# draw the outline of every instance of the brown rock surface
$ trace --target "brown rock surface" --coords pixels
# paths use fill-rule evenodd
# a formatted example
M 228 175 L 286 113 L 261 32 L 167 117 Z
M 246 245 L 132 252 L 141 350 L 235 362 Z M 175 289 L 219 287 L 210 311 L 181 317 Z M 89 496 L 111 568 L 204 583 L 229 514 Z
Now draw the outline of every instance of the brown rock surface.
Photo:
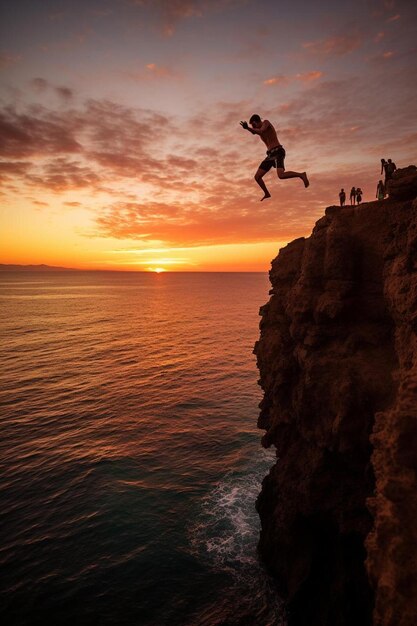
M 398 200 L 406 200 L 415 198 L 417 195 L 417 166 L 411 165 L 406 168 L 396 170 L 391 178 L 387 183 L 387 191 L 389 199 Z
M 266 431 L 262 444 L 276 446 L 278 460 L 264 480 L 257 504 L 262 524 L 259 549 L 265 563 L 277 579 L 281 594 L 287 601 L 289 626 L 326 626 L 415 626 L 417 622 L 417 488 L 417 200 L 372 202 L 355 207 L 329 207 L 308 239 L 298 239 L 282 249 L 271 265 L 271 300 L 261 308 L 261 336 L 255 347 L 264 392 L 258 426 Z

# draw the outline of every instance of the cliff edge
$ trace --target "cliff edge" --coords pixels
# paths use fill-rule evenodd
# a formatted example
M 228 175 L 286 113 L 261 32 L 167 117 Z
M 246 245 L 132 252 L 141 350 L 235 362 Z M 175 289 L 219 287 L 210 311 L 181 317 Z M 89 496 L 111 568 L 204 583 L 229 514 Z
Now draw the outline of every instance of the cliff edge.
M 260 405 L 259 427 L 265 430 L 263 445 L 277 447 L 277 461 L 264 480 L 257 504 L 261 520 L 259 551 L 270 572 L 276 577 L 281 595 L 287 600 L 289 626 L 415 626 L 417 622 L 417 490 L 417 168 L 413 166 L 395 172 L 387 200 L 362 204 L 357 207 L 328 207 L 309 238 L 296 239 L 280 251 L 270 270 L 271 298 L 261 309 L 260 338 L 255 347 L 264 397 Z

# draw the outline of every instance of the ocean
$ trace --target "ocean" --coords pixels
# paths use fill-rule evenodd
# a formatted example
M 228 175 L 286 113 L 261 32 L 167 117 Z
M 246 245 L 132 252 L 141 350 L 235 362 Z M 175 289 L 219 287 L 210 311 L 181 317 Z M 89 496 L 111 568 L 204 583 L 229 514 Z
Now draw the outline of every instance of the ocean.
M 0 551 L 1 613 L 4 625 L 29 625 L 244 626 L 280 626 L 282 610 L 273 583 L 258 560 L 256 546 L 260 527 L 254 504 L 263 479 L 274 462 L 274 451 L 262 449 L 256 424 L 261 396 L 253 348 L 258 335 L 258 309 L 268 298 L 269 283 L 267 273 L 145 273 L 58 271 L 5 272 L 0 273 L 1 373 L 1 547 Z

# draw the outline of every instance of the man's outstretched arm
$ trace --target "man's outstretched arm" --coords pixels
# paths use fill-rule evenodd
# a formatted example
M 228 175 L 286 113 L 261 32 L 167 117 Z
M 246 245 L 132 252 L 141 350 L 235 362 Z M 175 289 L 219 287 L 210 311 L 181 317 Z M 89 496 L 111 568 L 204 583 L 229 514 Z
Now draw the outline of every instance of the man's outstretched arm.
M 264 120 L 261 127 L 258 129 L 251 128 L 246 121 L 241 121 L 240 124 L 244 129 L 249 131 L 250 132 L 255 135 L 261 135 L 268 127 L 270 123 L 268 120 Z

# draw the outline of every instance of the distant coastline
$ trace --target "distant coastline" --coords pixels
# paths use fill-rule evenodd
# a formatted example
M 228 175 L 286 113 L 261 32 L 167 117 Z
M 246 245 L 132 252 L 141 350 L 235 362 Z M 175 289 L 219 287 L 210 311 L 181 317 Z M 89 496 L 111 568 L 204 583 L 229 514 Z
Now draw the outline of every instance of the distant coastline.
M 83 271 L 76 268 L 71 268 L 56 266 L 52 266 L 44 264 L 31 264 L 27 265 L 13 264 L 0 264 L 0 271 L 8 271 L 12 270 L 19 271 Z

